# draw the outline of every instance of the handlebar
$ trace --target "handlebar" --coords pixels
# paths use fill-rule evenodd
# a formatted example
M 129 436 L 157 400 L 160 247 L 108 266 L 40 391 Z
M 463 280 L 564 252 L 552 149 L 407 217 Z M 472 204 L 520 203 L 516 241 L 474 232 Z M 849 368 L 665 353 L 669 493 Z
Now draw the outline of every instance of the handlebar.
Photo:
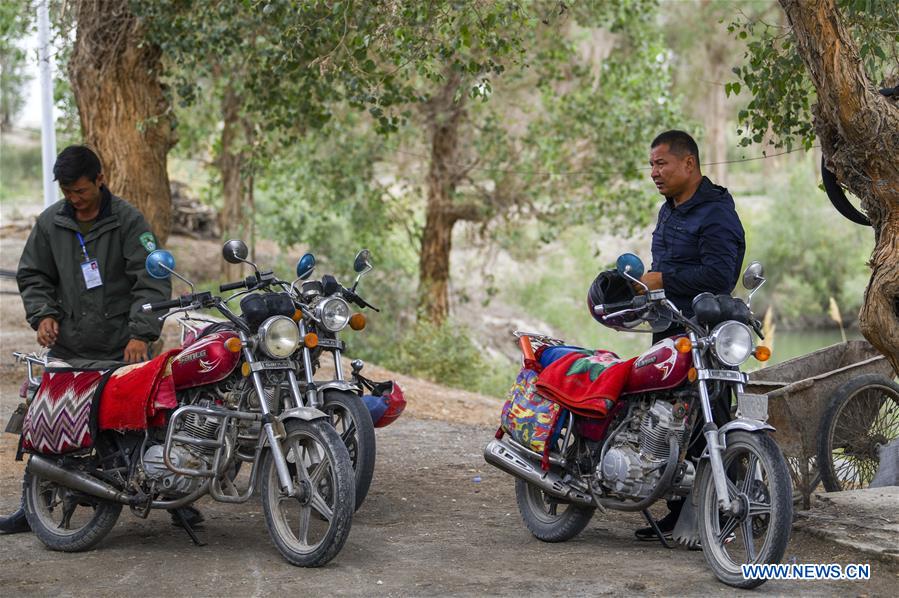
M 221 292 L 225 292 L 242 288 L 246 288 L 247 284 L 246 281 L 237 281 L 235 282 L 227 283 L 220 285 L 219 290 Z
M 185 307 L 189 305 L 193 302 L 193 295 L 184 295 L 178 298 L 161 302 L 144 304 L 141 308 L 142 312 L 146 313 L 179 307 Z
M 607 314 L 634 307 L 635 303 L 633 299 L 628 301 L 605 304 L 601 304 L 594 306 L 594 313 L 599 316 L 603 316 Z

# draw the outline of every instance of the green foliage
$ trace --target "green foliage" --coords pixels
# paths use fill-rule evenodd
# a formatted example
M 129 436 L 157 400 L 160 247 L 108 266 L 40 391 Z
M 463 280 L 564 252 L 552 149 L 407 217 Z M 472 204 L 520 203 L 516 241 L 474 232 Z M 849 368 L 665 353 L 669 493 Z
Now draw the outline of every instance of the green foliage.
M 752 14 L 729 25 L 728 30 L 738 38 L 747 42 L 744 64 L 733 69 L 738 81 L 728 83 L 727 94 L 738 94 L 745 88 L 751 99 L 739 113 L 741 144 L 761 143 L 771 132 L 770 143 L 779 148 L 784 146 L 789 149 L 798 144 L 808 149 L 814 144 L 815 135 L 810 107 L 815 103 L 815 92 L 803 61 L 795 47 L 795 41 L 778 7 L 772 16 L 770 10 Z M 899 11 L 894 0 L 836 0 L 845 25 L 857 44 L 864 69 L 869 79 L 876 84 L 882 83 L 886 75 L 899 64 Z M 768 22 L 773 17 L 782 19 L 777 23 Z
M 831 207 L 817 187 L 814 172 L 813 161 L 810 157 L 794 169 L 787 183 L 772 190 L 773 201 L 764 219 L 744 223 L 751 232 L 752 244 L 749 248 L 753 259 L 758 259 L 764 264 L 768 283 L 758 297 L 760 305 L 773 305 L 779 322 L 791 327 L 832 325 L 827 316 L 830 296 L 835 298 L 847 320 L 851 321 L 858 311 L 869 272 L 866 263 L 872 245 L 871 230 L 834 217 Z
M 24 0 L 0 1 L 0 126 L 6 129 L 22 108 L 25 100 L 22 94 L 22 89 L 29 80 L 23 69 L 27 58 L 26 53 L 19 45 L 22 38 L 31 31 L 31 21 L 29 11 L 29 3 Z
M 42 165 L 42 158 L 39 137 L 27 145 L 13 145 L 4 134 L 0 147 L 0 202 L 7 202 L 14 199 L 17 203 L 24 199 L 32 199 L 41 197 L 42 181 L 41 171 Z

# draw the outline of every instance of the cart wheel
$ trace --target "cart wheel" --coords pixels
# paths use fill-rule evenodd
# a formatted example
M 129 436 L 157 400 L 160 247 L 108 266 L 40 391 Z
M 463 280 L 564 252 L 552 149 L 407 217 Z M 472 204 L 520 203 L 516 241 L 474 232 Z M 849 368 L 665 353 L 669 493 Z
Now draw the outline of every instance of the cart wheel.
M 844 490 L 866 488 L 876 474 L 879 464 L 878 446 L 887 444 L 899 436 L 899 385 L 883 375 L 867 374 L 855 378 L 845 383 L 834 391 L 819 428 L 817 454 L 817 463 L 825 490 L 831 492 Z

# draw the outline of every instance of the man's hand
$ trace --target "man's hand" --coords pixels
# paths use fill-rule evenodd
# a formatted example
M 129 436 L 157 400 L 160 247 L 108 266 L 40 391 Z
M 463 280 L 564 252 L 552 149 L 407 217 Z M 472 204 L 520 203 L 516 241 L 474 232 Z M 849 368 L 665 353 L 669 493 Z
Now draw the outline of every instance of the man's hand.
M 650 271 L 645 274 L 641 279 L 642 282 L 649 287 L 650 291 L 651 290 L 663 289 L 663 277 L 661 272 Z
M 148 360 L 148 344 L 144 341 L 137 339 L 131 339 L 124 349 L 124 360 L 129 363 L 136 363 Z
M 51 347 L 56 343 L 59 331 L 59 326 L 57 320 L 52 317 L 45 317 L 40 322 L 37 331 L 37 342 L 44 347 Z

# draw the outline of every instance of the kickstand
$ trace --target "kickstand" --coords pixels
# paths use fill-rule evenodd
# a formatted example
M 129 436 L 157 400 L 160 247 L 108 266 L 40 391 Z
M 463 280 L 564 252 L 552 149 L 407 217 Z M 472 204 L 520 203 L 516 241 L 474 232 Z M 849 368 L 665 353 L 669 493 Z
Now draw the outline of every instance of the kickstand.
M 201 547 L 206 546 L 206 543 L 201 541 L 192 527 L 185 516 L 182 514 L 180 509 L 178 509 L 173 512 L 177 516 L 181 523 L 181 525 L 190 537 L 193 542 L 195 546 Z
M 644 509 L 642 513 L 647 522 L 659 539 L 662 545 L 666 548 L 670 549 L 674 548 L 666 539 L 661 531 L 658 526 L 656 521 L 652 517 L 648 509 Z

